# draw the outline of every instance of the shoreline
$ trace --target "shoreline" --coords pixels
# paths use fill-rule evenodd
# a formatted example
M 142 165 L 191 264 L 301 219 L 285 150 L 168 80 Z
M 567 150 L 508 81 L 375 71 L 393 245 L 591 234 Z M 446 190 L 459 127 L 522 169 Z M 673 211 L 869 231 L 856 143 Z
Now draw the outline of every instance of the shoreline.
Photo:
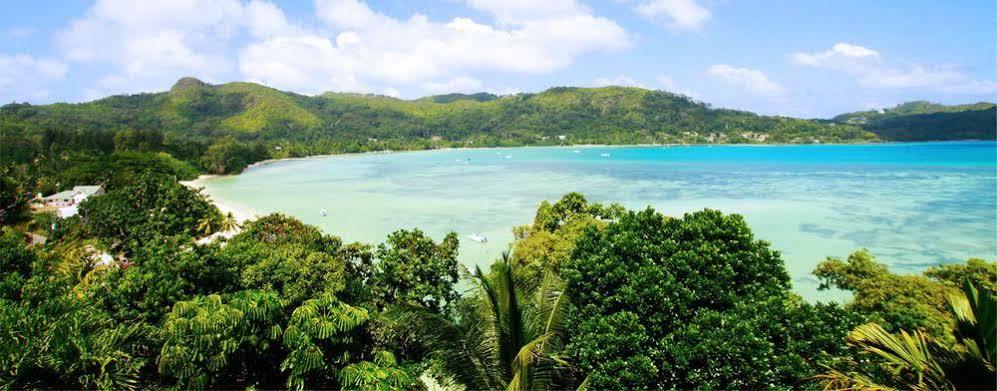
M 429 149 L 403 150 L 389 150 L 325 154 L 275 159 L 268 159 L 252 163 L 238 173 L 225 175 L 211 174 L 203 174 L 192 180 L 178 181 L 183 185 L 193 189 L 204 191 L 205 187 L 204 182 L 215 178 L 232 177 L 272 164 L 282 162 L 314 160 L 330 158 L 344 158 L 369 155 L 430 152 L 436 151 L 487 150 L 518 149 L 525 148 L 556 148 L 560 149 L 581 148 L 640 148 L 663 147 L 673 148 L 696 147 L 753 147 L 757 148 L 772 147 L 805 146 L 815 147 L 826 146 L 891 146 L 915 144 L 942 143 L 993 142 L 993 140 L 945 140 L 941 141 L 880 142 L 807 144 L 777 143 L 734 144 L 636 144 L 587 144 L 553 145 L 508 146 L 486 147 L 453 147 Z M 204 193 L 212 204 L 223 214 L 232 213 L 239 223 L 258 218 L 264 215 L 249 209 L 235 206 L 219 201 L 209 194 Z
M 644 147 L 673 147 L 677 148 L 690 147 L 773 147 L 806 146 L 814 147 L 823 146 L 890 146 L 910 144 L 944 143 L 981 142 L 995 141 L 993 140 L 968 139 L 964 140 L 910 141 L 891 141 L 848 143 L 773 143 L 721 143 L 677 144 L 673 143 L 663 144 L 589 144 L 547 145 L 505 146 L 477 147 L 453 147 L 426 149 L 398 150 L 383 150 L 364 152 L 357 152 L 335 153 L 262 160 L 248 165 L 238 173 L 222 175 L 212 174 L 204 174 L 193 180 L 187 182 L 198 184 L 207 179 L 240 175 L 251 170 L 271 164 L 288 161 L 302 161 L 336 157 L 347 157 L 365 155 L 390 154 L 440 151 L 479 150 L 513 149 L 526 148 L 621 148 Z
M 241 224 L 249 220 L 254 220 L 264 215 L 256 213 L 248 209 L 234 206 L 220 201 L 211 195 L 204 192 L 205 187 L 201 181 L 223 176 L 219 175 L 204 174 L 193 180 L 182 181 L 178 181 L 180 184 L 192 189 L 199 191 L 207 197 L 208 201 L 218 209 L 222 215 L 231 213 L 237 222 Z

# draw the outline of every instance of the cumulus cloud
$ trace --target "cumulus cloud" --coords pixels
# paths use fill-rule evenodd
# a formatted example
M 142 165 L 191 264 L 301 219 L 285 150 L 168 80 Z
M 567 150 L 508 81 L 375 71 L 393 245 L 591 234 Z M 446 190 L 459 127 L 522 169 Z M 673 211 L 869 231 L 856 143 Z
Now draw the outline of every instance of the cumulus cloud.
M 480 80 L 467 76 L 459 76 L 443 82 L 427 82 L 422 84 L 423 90 L 433 94 L 451 93 L 453 92 L 468 93 L 479 92 L 484 84 Z
M 639 82 L 626 75 L 618 75 L 614 77 L 600 77 L 595 79 L 591 84 L 594 87 L 617 86 L 630 87 L 649 88 L 644 84 Z
M 23 99 L 27 97 L 39 99 L 47 97 L 48 92 L 44 87 L 46 82 L 57 80 L 64 78 L 67 72 L 67 65 L 57 60 L 36 58 L 28 54 L 6 55 L 0 54 L 0 101 L 5 103 L 19 99 Z
M 265 81 L 278 87 L 289 88 L 309 84 L 336 89 L 348 86 L 373 91 L 385 86 L 417 86 L 434 93 L 455 79 L 465 81 L 458 87 L 472 87 L 463 77 L 482 71 L 491 71 L 538 74 L 568 67 L 578 56 L 592 52 L 617 50 L 629 46 L 629 38 L 623 29 L 613 21 L 593 15 L 573 1 L 561 1 L 552 6 L 541 2 L 533 8 L 526 2 L 471 1 L 469 6 L 492 14 L 501 23 L 493 25 L 458 16 L 448 21 L 432 21 L 422 14 L 414 14 L 404 20 L 387 16 L 356 0 L 316 0 L 316 14 L 333 32 L 326 34 L 318 32 L 304 33 L 297 36 L 279 36 L 255 43 L 244 49 L 239 56 L 240 70 L 253 80 Z M 301 60 L 308 57 L 307 50 L 315 50 L 314 56 L 328 60 L 317 64 L 304 64 Z M 306 37 L 312 43 L 308 46 L 292 45 Z
M 710 10 L 700 4 L 695 0 L 643 0 L 636 3 L 633 8 L 637 13 L 645 17 L 658 22 L 668 27 L 683 30 L 698 30 L 711 18 L 712 14 Z
M 437 21 L 417 13 L 402 19 L 386 15 L 357 0 L 314 0 L 314 17 L 320 22 L 317 27 L 292 24 L 278 6 L 266 0 L 150 0 L 138 2 L 127 0 L 98 0 L 85 14 L 57 33 L 58 46 L 69 62 L 98 65 L 107 70 L 89 90 L 92 95 L 165 89 L 180 76 L 191 75 L 212 82 L 242 78 L 304 93 L 316 93 L 329 90 L 375 92 L 404 87 L 433 90 L 441 86 L 471 87 L 467 81 L 480 72 L 499 72 L 540 74 L 563 69 L 587 53 L 618 50 L 630 46 L 628 34 L 615 21 L 594 15 L 591 10 L 574 0 L 526 1 L 467 0 L 467 6 L 491 16 L 493 23 L 461 17 Z
M 57 33 L 57 43 L 69 61 L 100 65 L 109 70 L 90 91 L 94 94 L 159 90 L 166 88 L 181 75 L 192 75 L 212 80 L 221 78 L 230 73 L 235 65 L 226 57 L 229 41 L 244 28 L 262 33 L 273 29 L 262 25 L 279 20 L 265 14 L 274 12 L 274 7 L 255 2 L 245 4 L 237 0 L 150 0 L 146 1 L 114 0 L 98 0 L 85 14 Z
M 761 71 L 755 69 L 734 67 L 726 64 L 717 64 L 710 66 L 707 70 L 707 74 L 720 79 L 732 85 L 737 86 L 747 91 L 761 95 L 772 96 L 779 96 L 784 92 L 784 88 L 778 83 L 771 80 Z
M 847 43 L 837 43 L 827 50 L 813 53 L 800 52 L 791 54 L 789 59 L 795 64 L 817 68 L 827 69 L 842 72 L 856 77 L 858 84 L 864 87 L 879 88 L 916 88 L 929 89 L 952 94 L 985 94 L 997 92 L 997 82 L 974 80 L 953 67 L 939 66 L 932 67 L 916 64 L 906 64 L 888 61 L 876 50 Z

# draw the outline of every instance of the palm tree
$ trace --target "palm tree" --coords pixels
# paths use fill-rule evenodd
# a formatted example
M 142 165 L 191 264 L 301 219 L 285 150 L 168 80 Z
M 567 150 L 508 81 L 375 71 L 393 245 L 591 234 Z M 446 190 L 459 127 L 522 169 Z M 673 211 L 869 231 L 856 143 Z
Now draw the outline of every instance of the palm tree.
M 997 298 L 986 288 L 980 289 L 967 282 L 961 295 L 950 297 L 950 308 L 956 320 L 955 343 L 946 343 L 933 339 L 928 335 L 919 331 L 891 334 L 875 323 L 859 326 L 848 335 L 848 344 L 879 358 L 888 375 L 886 381 L 878 381 L 877 375 L 852 371 L 841 371 L 832 369 L 827 373 L 817 377 L 822 379 L 826 389 L 884 389 L 905 388 L 917 390 L 964 389 L 993 389 L 995 374 L 995 358 L 997 353 Z
M 225 217 L 221 219 L 218 225 L 220 232 L 226 232 L 234 230 L 240 228 L 240 225 L 234 216 L 232 212 L 228 212 Z
M 203 235 L 206 236 L 210 235 L 215 232 L 215 227 L 217 222 L 217 218 L 213 216 L 206 216 L 198 221 L 198 226 L 197 224 L 196 230 Z
M 491 273 L 485 274 L 478 267 L 473 277 L 478 292 L 460 306 L 455 321 L 418 307 L 395 308 L 388 313 L 402 327 L 406 327 L 420 339 L 429 352 L 430 357 L 438 360 L 446 373 L 469 389 L 482 390 L 508 389 L 513 390 L 564 388 L 577 384 L 577 373 L 559 354 L 563 347 L 565 322 L 568 298 L 564 290 L 565 284 L 550 274 L 532 294 L 523 293 L 513 277 L 513 271 L 506 252 L 501 261 L 494 264 Z

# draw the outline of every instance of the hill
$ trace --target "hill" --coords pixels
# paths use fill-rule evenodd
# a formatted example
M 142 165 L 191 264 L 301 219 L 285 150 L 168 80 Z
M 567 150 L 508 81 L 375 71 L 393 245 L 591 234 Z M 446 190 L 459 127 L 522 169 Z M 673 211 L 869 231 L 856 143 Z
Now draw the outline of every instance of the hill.
M 88 103 L 35 106 L 24 104 L 6 105 L 3 109 L 6 129 L 114 129 L 151 130 L 193 137 L 229 135 L 246 141 L 301 140 L 327 139 L 341 142 L 372 139 L 410 140 L 427 139 L 476 145 L 535 144 L 563 134 L 569 143 L 680 142 L 795 142 L 869 140 L 874 138 L 856 129 L 791 118 L 761 116 L 746 112 L 713 108 L 680 95 L 627 87 L 578 88 L 553 88 L 540 93 L 499 96 L 485 93 L 438 95 L 410 101 L 377 95 L 330 93 L 309 97 L 250 83 L 207 84 L 192 78 L 183 78 L 169 92 L 110 97 Z
M 257 160 L 333 153 L 461 147 L 582 144 L 695 143 L 798 143 L 865 142 L 884 140 L 936 140 L 962 138 L 993 138 L 993 104 L 983 104 L 955 107 L 913 102 L 882 113 L 866 112 L 843 115 L 831 120 L 808 120 L 715 108 L 680 94 L 629 87 L 555 87 L 542 92 L 499 96 L 486 93 L 437 95 L 409 101 L 373 94 L 335 93 L 306 96 L 245 82 L 212 85 L 193 78 L 182 78 L 166 92 L 113 96 L 87 103 L 38 105 L 10 104 L 0 108 L 0 139 L 7 148 L 0 149 L 0 160 L 6 165 L 44 165 L 56 176 L 80 159 L 97 159 L 114 153 L 129 152 L 168 153 L 170 157 L 215 173 L 231 173 Z M 162 161 L 162 167 L 176 167 L 176 161 Z M 988 115 L 990 128 L 983 125 Z
M 944 105 L 923 101 L 914 101 L 878 111 L 866 111 L 842 114 L 831 119 L 836 123 L 858 126 L 887 140 L 904 141 L 955 140 L 976 139 L 997 139 L 997 105 L 985 102 L 965 105 Z

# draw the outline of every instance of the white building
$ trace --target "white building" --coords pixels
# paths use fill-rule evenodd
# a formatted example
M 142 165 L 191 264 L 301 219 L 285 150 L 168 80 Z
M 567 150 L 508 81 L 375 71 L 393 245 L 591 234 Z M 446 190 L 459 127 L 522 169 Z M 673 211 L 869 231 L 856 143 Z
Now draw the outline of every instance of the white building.
M 45 197 L 40 198 L 40 202 L 43 207 L 47 207 L 58 208 L 57 215 L 64 218 L 78 214 L 78 205 L 83 201 L 89 197 L 103 194 L 104 192 L 101 186 L 76 186 L 71 190 L 64 191 Z

